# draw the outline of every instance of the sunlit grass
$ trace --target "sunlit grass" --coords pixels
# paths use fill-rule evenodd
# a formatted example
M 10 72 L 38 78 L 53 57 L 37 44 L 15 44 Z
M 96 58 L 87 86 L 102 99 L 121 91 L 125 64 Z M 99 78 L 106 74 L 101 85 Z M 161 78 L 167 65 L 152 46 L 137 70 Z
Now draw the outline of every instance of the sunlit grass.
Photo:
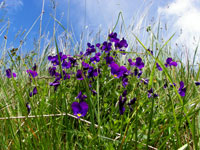
M 200 69 L 194 69 L 194 59 L 192 65 L 183 63 L 179 58 L 173 57 L 169 51 L 169 42 L 173 39 L 173 35 L 162 43 L 158 43 L 162 37 L 159 36 L 160 28 L 155 33 L 150 28 L 146 31 L 149 35 L 148 39 L 141 39 L 133 33 L 127 34 L 128 30 L 125 31 L 124 40 L 128 37 L 127 48 L 125 41 L 119 44 L 123 39 L 118 36 L 119 40 L 107 36 L 103 42 L 96 40 L 90 45 L 84 46 L 89 49 L 81 51 L 76 44 L 72 44 L 74 47 L 74 53 L 60 49 L 55 34 L 41 53 L 40 51 L 24 56 L 20 53 L 21 45 L 19 49 L 6 50 L 6 55 L 2 55 L 1 61 L 0 96 L 0 148 L 3 149 L 177 149 L 181 148 L 192 149 L 199 149 L 200 145 L 199 138 L 200 127 L 199 122 L 200 117 L 199 108 L 199 88 L 195 83 L 199 78 Z M 73 38 L 66 28 L 54 17 L 52 18 L 64 31 L 70 40 L 69 41 L 73 42 Z M 114 33 L 121 15 L 123 27 L 124 22 L 122 13 L 119 13 L 118 19 L 112 31 Z M 169 57 L 173 59 L 166 67 L 166 61 Z M 158 71 L 157 64 L 161 67 L 162 71 Z M 184 83 L 184 87 L 180 87 L 181 80 Z M 28 31 L 25 37 L 29 36 Z M 91 51 L 93 48 L 97 52 Z M 12 74 L 16 72 L 16 77 Z M 83 61 L 88 64 L 82 64 Z M 185 92 L 184 95 L 179 92 Z

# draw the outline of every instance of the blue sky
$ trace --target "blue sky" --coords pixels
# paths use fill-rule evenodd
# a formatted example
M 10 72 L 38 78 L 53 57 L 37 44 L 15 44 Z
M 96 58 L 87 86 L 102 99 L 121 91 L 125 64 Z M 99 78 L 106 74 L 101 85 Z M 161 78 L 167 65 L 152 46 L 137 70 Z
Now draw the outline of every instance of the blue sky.
M 174 39 L 174 43 L 178 43 L 180 46 L 185 44 L 185 49 L 189 48 L 195 45 L 198 41 L 200 33 L 200 0 L 151 0 L 102 0 L 55 0 L 56 4 L 56 18 L 67 28 L 74 33 L 74 37 L 78 42 L 80 39 L 81 32 L 88 33 L 92 33 L 93 37 L 101 28 L 102 32 L 102 37 L 113 27 L 116 22 L 119 11 L 122 11 L 127 28 L 132 25 L 134 26 L 134 34 L 141 30 L 145 31 L 145 26 L 151 24 L 160 18 L 163 26 L 166 22 L 168 26 L 168 31 L 166 39 L 176 31 L 176 39 Z M 20 42 L 23 38 L 34 22 L 40 15 L 42 6 L 43 0 L 0 0 L 0 4 L 1 10 L 0 15 L 4 17 L 4 21 L 0 23 L 0 34 L 1 38 L 0 42 L 2 43 L 3 35 L 6 35 L 6 25 L 9 18 L 10 25 L 8 32 L 8 39 L 7 48 L 18 47 Z M 42 33 L 43 37 L 42 39 L 43 43 L 52 37 L 53 31 L 53 24 L 54 20 L 49 16 L 53 13 L 52 0 L 45 0 L 44 11 L 42 25 Z M 40 24 L 39 19 L 28 35 L 23 47 L 28 51 L 33 50 L 33 45 L 34 39 L 38 39 L 39 35 L 39 27 Z M 57 36 L 63 32 L 62 28 L 57 25 Z M 18 34 L 17 38 L 14 37 Z M 23 35 L 23 31 L 25 31 Z

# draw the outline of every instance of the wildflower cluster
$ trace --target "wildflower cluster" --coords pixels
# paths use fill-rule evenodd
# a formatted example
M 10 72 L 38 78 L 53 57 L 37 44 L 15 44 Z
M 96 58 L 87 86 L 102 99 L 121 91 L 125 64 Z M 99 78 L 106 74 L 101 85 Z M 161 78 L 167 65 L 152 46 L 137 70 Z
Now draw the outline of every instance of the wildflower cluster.
M 96 45 L 92 45 L 91 43 L 87 43 L 87 47 L 86 51 L 74 56 L 63 54 L 63 52 L 60 52 L 53 56 L 53 55 L 48 56 L 48 60 L 51 64 L 48 70 L 49 75 L 54 79 L 49 83 L 49 86 L 53 87 L 56 93 L 62 83 L 73 82 L 73 86 L 79 87 L 79 90 L 75 92 L 79 96 L 76 96 L 76 101 L 71 102 L 71 108 L 74 115 L 78 118 L 86 116 L 87 112 L 92 107 L 88 105 L 91 98 L 93 103 L 97 103 L 95 101 L 97 93 L 96 89 L 97 81 L 99 85 L 100 104 L 108 97 L 112 94 L 112 98 L 118 105 L 118 111 L 121 116 L 126 112 L 127 105 L 131 112 L 132 111 L 136 102 L 140 100 L 140 93 L 145 93 L 147 101 L 153 98 L 158 98 L 158 94 L 159 90 L 155 90 L 156 86 L 154 88 L 148 89 L 149 80 L 145 72 L 145 62 L 143 58 L 138 56 L 132 57 L 126 56 L 128 59 L 123 63 L 128 65 L 122 65 L 119 61 L 122 55 L 126 55 L 128 44 L 125 38 L 119 39 L 116 33 L 110 33 L 108 36 L 108 40 L 101 43 L 97 43 Z M 158 71 L 163 71 L 163 66 L 167 69 L 171 69 L 171 67 L 177 67 L 179 64 L 170 57 L 166 59 L 166 63 L 163 65 L 156 63 L 156 67 Z M 38 76 L 36 64 L 32 68 L 26 71 L 31 81 L 33 80 Z M 180 88 L 177 90 L 182 97 L 186 96 L 186 88 L 183 81 L 180 81 Z M 6 75 L 8 78 L 17 77 L 16 73 L 12 72 L 11 68 L 6 70 Z M 35 86 L 28 95 L 32 97 L 38 93 L 39 87 Z M 110 83 L 112 84 L 112 88 L 106 90 L 106 84 Z M 26 106 L 30 114 L 30 105 L 28 102 Z M 168 85 L 167 80 L 163 89 L 167 89 Z M 149 52 L 152 56 L 154 52 L 148 49 Z M 132 89 L 140 90 L 140 92 L 136 92 Z M 91 97 L 82 93 L 89 93 Z M 199 82 L 195 82 L 196 85 L 200 85 Z M 175 82 L 171 87 L 176 86 Z M 106 102 L 110 105 L 112 103 Z

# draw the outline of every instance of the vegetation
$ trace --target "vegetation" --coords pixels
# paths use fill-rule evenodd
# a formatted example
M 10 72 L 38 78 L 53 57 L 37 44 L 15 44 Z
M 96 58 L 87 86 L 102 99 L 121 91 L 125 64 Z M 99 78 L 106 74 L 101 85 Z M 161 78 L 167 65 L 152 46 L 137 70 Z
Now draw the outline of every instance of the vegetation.
M 169 42 L 173 39 L 174 34 L 164 42 L 158 43 L 160 41 L 159 26 L 155 35 L 149 26 L 147 29 L 150 37 L 147 47 L 136 35 L 132 35 L 136 41 L 138 50 L 131 46 L 126 37 L 120 38 L 118 33 L 115 31 L 120 17 L 119 16 L 116 25 L 103 42 L 87 43 L 87 50 L 80 51 L 74 43 L 74 52 L 71 54 L 60 49 L 55 35 L 45 49 L 41 52 L 30 52 L 29 55 L 24 56 L 20 53 L 21 45 L 17 48 L 10 50 L 5 49 L 5 55 L 1 56 L 0 101 L 0 148 L 5 149 L 117 149 L 199 149 L 200 145 L 200 121 L 199 104 L 200 100 L 199 93 L 199 81 L 200 69 L 194 69 L 195 55 L 191 64 L 189 61 L 185 64 L 177 57 L 173 57 L 170 52 Z M 70 38 L 70 34 L 60 22 L 53 17 L 54 20 L 66 33 Z M 56 51 L 52 53 L 52 44 Z

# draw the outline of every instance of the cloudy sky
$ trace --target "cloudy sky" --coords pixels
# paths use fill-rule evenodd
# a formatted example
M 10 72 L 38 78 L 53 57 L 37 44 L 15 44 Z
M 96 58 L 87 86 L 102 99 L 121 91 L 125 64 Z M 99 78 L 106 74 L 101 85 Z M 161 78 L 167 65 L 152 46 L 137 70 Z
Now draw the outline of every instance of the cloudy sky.
M 56 8 L 56 17 L 68 30 L 73 32 L 75 40 L 79 41 L 82 32 L 90 32 L 92 36 L 100 30 L 102 31 L 102 36 L 107 34 L 108 31 L 115 25 L 119 12 L 122 12 L 125 24 L 127 29 L 130 28 L 137 34 L 142 33 L 142 30 L 145 31 L 147 25 L 153 24 L 160 19 L 163 26 L 167 27 L 167 35 L 165 40 L 174 33 L 177 33 L 173 44 L 177 43 L 180 49 L 186 49 L 192 53 L 194 48 L 199 41 L 200 31 L 200 0 L 151 0 L 109 0 L 55 0 L 55 4 L 52 0 L 44 0 L 44 10 L 42 26 L 42 35 L 44 35 L 46 39 L 52 36 L 53 32 L 53 23 L 54 21 L 50 15 L 54 15 L 54 8 Z M 18 47 L 19 43 L 24 37 L 38 17 L 40 16 L 43 2 L 43 0 L 0 0 L 0 15 L 1 19 L 0 26 L 0 35 L 1 41 L 6 33 L 7 25 L 9 19 L 8 42 L 8 46 Z M 26 44 L 25 48 L 29 50 L 33 49 L 33 43 L 34 39 L 38 39 L 39 35 L 40 20 L 37 21 L 28 35 L 26 39 Z M 63 32 L 62 28 L 58 27 L 57 33 L 59 34 Z

